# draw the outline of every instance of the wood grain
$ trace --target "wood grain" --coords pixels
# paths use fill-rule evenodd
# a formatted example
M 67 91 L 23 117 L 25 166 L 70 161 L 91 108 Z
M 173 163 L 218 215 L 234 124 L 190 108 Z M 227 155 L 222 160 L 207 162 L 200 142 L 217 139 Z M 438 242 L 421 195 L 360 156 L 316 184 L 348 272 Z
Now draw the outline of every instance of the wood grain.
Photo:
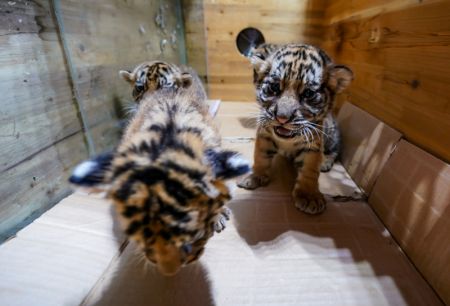
M 81 103 L 85 106 L 88 128 L 93 137 L 97 153 L 113 148 L 119 139 L 121 131 L 119 120 L 123 117 L 123 107 L 131 98 L 131 87 L 118 77 L 119 69 L 130 69 L 140 62 L 157 58 L 178 63 L 181 45 L 176 38 L 181 28 L 175 16 L 174 1 L 148 1 L 144 0 L 128 1 L 117 0 L 83 1 L 60 0 L 60 10 L 56 9 L 63 23 L 58 24 L 51 0 L 17 1 L 0 1 L 0 91 L 2 95 L 0 103 L 0 192 L 2 199 L 0 206 L 0 234 L 3 238 L 22 225 L 24 220 L 30 220 L 68 194 L 70 190 L 66 180 L 73 167 L 88 156 L 73 85 L 79 89 Z M 75 75 L 70 75 L 62 44 L 63 39 L 66 43 Z M 156 26 L 155 19 L 158 13 L 165 27 Z M 163 53 L 160 47 L 160 39 L 167 39 L 167 44 Z M 64 26 L 64 32 L 60 32 L 60 26 Z
M 5 171 L 1 174 L 0 191 L 2 198 L 0 205 L 0 241 L 2 241 L 11 235 L 38 216 L 71 192 L 67 180 L 74 166 L 82 160 L 87 158 L 88 154 L 86 146 L 80 145 L 83 141 L 83 134 L 79 132 L 62 140 L 43 150 L 25 162 Z
M 204 12 L 207 40 L 206 48 L 207 52 L 208 74 L 210 97 L 219 99 L 241 101 L 254 101 L 254 91 L 252 83 L 252 70 L 247 59 L 240 55 L 235 45 L 236 36 L 243 29 L 247 27 L 255 27 L 261 30 L 268 42 L 277 43 L 302 42 L 306 43 L 319 44 L 323 33 L 324 12 L 326 1 L 286 1 L 280 2 L 275 0 L 265 1 L 248 0 L 244 1 L 228 0 L 222 0 L 216 1 L 204 0 Z
M 448 249 L 442 246 L 448 234 L 447 218 L 448 212 L 448 164 L 426 153 L 430 152 L 444 161 L 450 161 L 450 76 L 450 2 L 441 0 L 419 1 L 400 0 L 388 1 L 377 0 L 355 1 L 336 0 L 330 3 L 325 13 L 327 25 L 326 35 L 322 47 L 332 55 L 338 62 L 349 65 L 355 73 L 355 79 L 348 92 L 347 99 L 402 133 L 409 142 L 402 140 L 382 171 L 370 197 L 369 202 L 422 274 L 447 304 L 450 300 L 449 291 L 448 264 L 450 260 Z
M 118 76 L 119 69 L 131 69 L 140 62 L 157 59 L 162 59 L 179 64 L 179 48 L 185 48 L 176 41 L 172 44 L 172 39 L 179 29 L 175 15 L 175 1 L 154 1 L 139 0 L 130 2 L 119 0 L 100 0 L 98 1 L 62 1 L 61 6 L 61 12 L 66 32 L 64 34 L 67 40 L 76 73 L 76 82 L 81 94 L 81 98 L 85 103 L 85 110 L 88 116 L 88 126 L 95 126 L 104 125 L 103 130 L 115 130 L 115 132 L 104 134 L 102 139 L 94 138 L 97 153 L 112 148 L 117 141 L 118 127 L 115 123 L 120 117 L 119 111 L 131 98 L 131 87 Z M 158 26 L 155 21 L 158 14 L 164 26 Z M 161 39 L 168 41 L 165 48 L 161 50 Z M 105 139 L 106 135 L 113 136 L 109 139 Z
M 450 162 L 450 90 L 449 86 L 450 56 L 450 2 L 446 1 L 392 1 L 385 11 L 381 10 L 381 1 L 365 1 L 365 6 L 359 2 L 358 6 L 345 9 L 347 1 L 335 1 L 328 9 L 326 14 L 330 23 L 323 46 L 338 62 L 349 65 L 355 71 L 355 79 L 349 90 L 348 98 L 354 104 L 362 108 L 388 124 L 403 133 L 408 140 L 445 160 Z M 342 13 L 335 15 L 337 11 Z
M 182 0 L 186 47 L 188 65 L 194 68 L 204 83 L 207 84 L 207 74 L 206 51 L 206 42 L 204 18 L 203 0 Z
M 39 3 L 31 2 L 26 6 L 21 2 L 17 2 L 13 7 L 3 0 L 0 4 L 0 25 L 1 30 L 0 41 L 0 90 L 2 94 L 0 114 L 0 173 L 18 164 L 59 140 L 80 130 L 81 126 L 76 114 L 76 107 L 74 103 L 63 55 L 50 11 L 50 5 L 45 1 Z

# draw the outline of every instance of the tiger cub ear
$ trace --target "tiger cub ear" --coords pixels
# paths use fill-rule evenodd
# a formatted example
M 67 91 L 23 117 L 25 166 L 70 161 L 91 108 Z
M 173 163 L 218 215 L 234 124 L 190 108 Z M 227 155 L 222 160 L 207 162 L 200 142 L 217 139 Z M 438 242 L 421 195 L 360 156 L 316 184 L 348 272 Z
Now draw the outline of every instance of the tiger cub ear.
M 69 182 L 77 186 L 82 187 L 86 187 L 90 189 L 101 189 L 109 183 L 107 180 L 107 174 L 110 169 L 112 162 L 114 156 L 112 152 L 102 154 L 92 159 L 83 162 L 76 166 L 69 178 Z
M 353 79 L 353 74 L 352 70 L 348 67 L 344 65 L 333 65 L 329 68 L 329 72 L 328 85 L 334 92 L 339 93 L 346 89 L 349 86 Z
M 255 72 L 259 74 L 265 73 L 266 71 L 270 70 L 270 64 L 269 62 L 265 60 L 264 56 L 258 53 L 254 53 L 250 58 L 250 61 L 253 67 Z
M 135 82 L 135 78 L 134 74 L 129 71 L 124 70 L 120 70 L 119 73 L 120 76 L 126 81 L 130 83 L 134 83 Z
M 250 61 L 253 67 L 253 82 L 256 83 L 260 83 L 268 73 L 270 71 L 271 67 L 271 61 L 270 59 L 266 59 L 265 54 L 264 54 L 260 52 L 254 52 L 250 57 Z
M 181 87 L 186 88 L 190 87 L 192 85 L 193 79 L 192 75 L 190 73 L 184 72 L 183 74 L 182 72 L 180 79 L 181 83 Z

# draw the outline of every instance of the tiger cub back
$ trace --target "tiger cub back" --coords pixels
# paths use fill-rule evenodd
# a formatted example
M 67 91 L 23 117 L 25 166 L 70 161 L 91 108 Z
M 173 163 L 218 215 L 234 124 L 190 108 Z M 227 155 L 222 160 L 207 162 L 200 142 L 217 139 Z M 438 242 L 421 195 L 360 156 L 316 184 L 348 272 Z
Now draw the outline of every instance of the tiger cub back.
M 207 113 L 203 113 L 202 106 L 205 102 L 191 87 L 196 80 L 184 74 L 183 79 L 189 78 L 192 83 L 186 86 L 168 87 L 163 86 L 150 92 L 139 93 L 139 108 L 117 148 L 111 153 L 105 154 L 80 164 L 74 171 L 70 181 L 79 186 L 105 188 L 108 199 L 113 202 L 120 218 L 123 229 L 129 238 L 138 243 L 148 260 L 154 263 L 163 274 L 173 275 L 183 266 L 198 259 L 202 253 L 206 243 L 215 231 L 221 231 L 229 212 L 224 205 L 231 197 L 230 191 L 226 181 L 249 171 L 249 164 L 235 152 L 224 150 L 220 147 L 220 135 Z M 175 81 L 171 84 L 176 84 L 178 75 L 166 77 Z

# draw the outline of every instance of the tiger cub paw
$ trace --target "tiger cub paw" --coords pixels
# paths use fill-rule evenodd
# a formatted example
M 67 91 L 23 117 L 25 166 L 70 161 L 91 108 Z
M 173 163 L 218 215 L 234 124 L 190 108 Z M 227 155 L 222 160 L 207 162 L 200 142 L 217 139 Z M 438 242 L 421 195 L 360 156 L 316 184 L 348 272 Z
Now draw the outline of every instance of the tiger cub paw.
M 336 157 L 337 156 L 331 155 L 325 155 L 325 157 L 321 165 L 320 171 L 323 172 L 327 172 L 331 170 L 334 164 Z
M 246 177 L 243 178 L 237 185 L 238 187 L 246 189 L 251 190 L 255 189 L 259 187 L 268 185 L 270 181 L 269 177 L 264 175 L 262 176 L 258 176 L 252 173 Z
M 319 214 L 323 212 L 326 208 L 326 201 L 323 195 L 319 192 L 306 192 L 302 190 L 294 190 L 293 195 L 295 207 L 305 213 L 310 214 Z
M 332 169 L 334 162 L 333 160 L 325 160 L 321 165 L 320 171 L 323 172 L 328 172 Z
M 231 215 L 231 211 L 229 208 L 225 207 L 223 207 L 221 212 L 217 215 L 216 219 L 213 225 L 214 229 L 215 232 L 219 233 L 225 229 L 226 227 L 226 223 L 229 219 L 230 220 Z

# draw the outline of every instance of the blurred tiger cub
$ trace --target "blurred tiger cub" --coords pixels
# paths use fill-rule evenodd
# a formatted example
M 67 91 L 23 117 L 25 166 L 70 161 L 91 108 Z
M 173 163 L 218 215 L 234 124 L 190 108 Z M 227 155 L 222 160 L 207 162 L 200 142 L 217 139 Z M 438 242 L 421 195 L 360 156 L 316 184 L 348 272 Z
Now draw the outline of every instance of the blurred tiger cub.
M 272 159 L 276 153 L 281 154 L 291 159 L 298 172 L 295 186 L 292 194 L 296 207 L 305 213 L 318 214 L 325 210 L 326 204 L 324 197 L 319 190 L 318 181 L 320 171 L 329 171 L 339 153 L 340 141 L 340 134 L 335 120 L 331 112 L 335 96 L 346 88 L 351 82 L 353 78 L 353 73 L 347 66 L 334 64 L 325 52 L 313 46 L 301 44 L 276 45 L 264 44 L 253 51 L 250 58 L 254 71 L 254 84 L 256 88 L 256 95 L 260 110 L 254 156 L 253 173 L 241 181 L 238 186 L 248 189 L 253 189 L 268 184 Z
M 207 98 L 204 88 L 196 72 L 192 68 L 185 66 L 179 66 L 169 63 L 161 61 L 147 61 L 149 62 L 144 62 L 135 67 L 133 71 L 121 70 L 119 73 L 121 77 L 133 86 L 132 95 L 136 103 L 139 103 L 145 94 L 147 95 L 155 92 L 161 89 L 168 88 L 176 91 L 179 88 L 189 88 L 189 94 L 193 96 L 190 102 L 196 105 L 202 112 L 206 112 L 207 108 L 206 100 Z
M 235 152 L 223 150 L 220 145 L 220 136 L 208 113 L 203 110 L 207 100 L 198 92 L 200 84 L 194 84 L 200 81 L 187 72 L 180 73 L 179 68 L 170 64 L 158 63 L 158 67 L 168 67 L 155 75 L 152 64 L 143 64 L 138 66 L 134 73 L 120 73 L 134 86 L 133 94 L 139 101 L 139 107 L 115 151 L 84 162 L 75 168 L 70 180 L 74 184 L 91 188 L 100 187 L 107 191 L 107 198 L 113 201 L 125 233 L 141 247 L 147 259 L 154 263 L 164 275 L 173 275 L 184 265 L 197 260 L 202 253 L 207 240 L 212 236 L 214 231 L 220 232 L 224 227 L 230 211 L 223 206 L 231 197 L 226 181 L 250 171 L 249 164 Z

